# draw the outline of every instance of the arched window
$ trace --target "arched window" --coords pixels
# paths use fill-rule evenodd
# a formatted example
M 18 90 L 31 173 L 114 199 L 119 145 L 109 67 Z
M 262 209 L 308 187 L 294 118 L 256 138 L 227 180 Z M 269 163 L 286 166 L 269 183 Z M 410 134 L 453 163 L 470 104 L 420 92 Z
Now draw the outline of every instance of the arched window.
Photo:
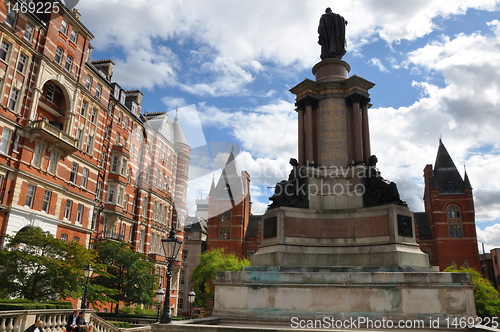
M 76 235 L 73 239 L 73 242 L 79 242 L 80 240 L 81 239 L 77 236 Z
M 63 235 L 62 233 L 60 239 L 65 242 L 68 240 L 68 235 L 63 233 Z
M 448 226 L 449 230 L 449 237 L 452 238 L 462 238 L 463 236 L 462 222 L 460 216 L 461 216 L 459 207 L 456 205 L 450 205 L 447 209 L 447 220 L 449 224 Z
M 450 205 L 447 209 L 447 218 L 450 219 L 455 219 L 460 218 L 460 212 L 459 208 L 455 205 Z
M 219 215 L 219 238 L 226 239 L 232 238 L 231 237 L 231 213 L 230 211 L 226 211 Z
M 463 267 L 467 269 L 471 267 L 470 266 L 468 260 L 465 259 L 463 263 Z
M 451 266 L 456 268 L 457 266 L 456 262 L 453 258 L 453 260 L 451 260 L 450 265 Z

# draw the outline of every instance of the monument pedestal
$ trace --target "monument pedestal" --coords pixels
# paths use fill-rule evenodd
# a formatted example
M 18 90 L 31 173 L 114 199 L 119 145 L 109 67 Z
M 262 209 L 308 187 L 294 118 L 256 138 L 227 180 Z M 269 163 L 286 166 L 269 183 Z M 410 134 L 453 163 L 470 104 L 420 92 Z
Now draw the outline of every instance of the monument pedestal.
M 428 256 L 421 252 L 415 238 L 413 214 L 399 198 L 395 184 L 384 180 L 379 175 L 372 177 L 366 171 L 370 159 L 370 145 L 367 113 L 369 98 L 368 90 L 375 85 L 356 75 L 347 79 L 350 66 L 341 60 L 327 59 L 313 67 L 316 81 L 306 80 L 290 90 L 297 96 L 298 128 L 298 163 L 288 181 L 283 181 L 276 186 L 288 196 L 273 196 L 273 206 L 263 215 L 262 240 L 259 249 L 251 258 L 252 266 L 244 268 L 242 272 L 218 272 L 214 282 L 215 288 L 214 315 L 228 318 L 253 319 L 272 319 L 284 322 L 294 319 L 375 320 L 407 321 L 416 320 L 424 322 L 422 328 L 432 328 L 431 321 L 443 327 L 447 319 L 475 316 L 472 278 L 467 274 L 438 272 L 438 268 L 429 266 Z M 375 198 L 369 201 L 362 199 L 368 183 Z M 295 201 L 306 202 L 307 208 L 289 207 Z M 365 202 L 375 205 L 387 201 L 399 203 L 365 207 Z
M 407 322 L 419 322 L 421 328 L 430 328 L 431 321 L 439 321 L 439 326 L 446 326 L 446 317 L 450 322 L 455 317 L 467 317 L 476 316 L 470 275 L 461 273 L 440 273 L 431 268 L 407 268 L 326 267 L 283 268 L 279 267 L 252 267 L 245 267 L 242 272 L 218 272 L 214 282 L 216 286 L 213 316 L 246 319 L 271 319 L 292 324 L 294 319 L 298 320 L 345 321 L 362 323 L 355 327 L 367 327 L 361 324 L 368 324 L 370 320 L 375 324 L 385 321 L 391 321 L 396 327 L 398 321 Z M 339 327 L 352 328 L 348 326 Z

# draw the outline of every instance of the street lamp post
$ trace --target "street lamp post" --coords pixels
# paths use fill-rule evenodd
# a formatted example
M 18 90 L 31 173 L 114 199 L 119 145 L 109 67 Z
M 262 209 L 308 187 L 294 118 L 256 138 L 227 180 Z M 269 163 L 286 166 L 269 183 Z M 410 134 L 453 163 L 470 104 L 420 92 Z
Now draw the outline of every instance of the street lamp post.
M 167 284 L 163 311 L 160 322 L 166 324 L 171 324 L 170 298 L 170 294 L 172 271 L 172 265 L 174 261 L 178 260 L 178 256 L 181 246 L 183 242 L 177 239 L 175 233 L 176 235 L 174 228 L 170 232 L 169 237 L 165 239 L 162 239 L 162 243 L 166 258 L 168 263 L 166 275 L 167 277 Z
M 160 284 L 160 287 L 156 292 L 157 313 L 156 322 L 157 324 L 159 321 L 159 315 L 161 304 L 163 301 L 165 293 L 164 292 Z
M 93 269 L 91 268 L 91 264 L 89 263 L 87 267 L 83 270 L 86 281 L 85 285 L 84 294 L 83 299 L 82 297 L 81 309 L 87 309 L 87 296 L 89 279 L 92 277 L 93 273 Z
M 190 319 L 194 318 L 193 317 L 192 312 L 193 314 L 193 304 L 195 300 L 196 294 L 193 288 L 191 288 L 190 292 L 188 294 L 188 301 L 190 305 Z

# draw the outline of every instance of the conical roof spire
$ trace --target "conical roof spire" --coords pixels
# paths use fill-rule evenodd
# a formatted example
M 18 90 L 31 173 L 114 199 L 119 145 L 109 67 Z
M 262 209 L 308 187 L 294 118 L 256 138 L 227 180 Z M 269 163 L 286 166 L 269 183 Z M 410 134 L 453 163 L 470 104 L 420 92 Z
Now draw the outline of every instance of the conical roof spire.
M 470 183 L 470 182 L 465 165 L 464 166 L 464 189 L 472 189 L 472 187 Z
M 438 189 L 442 193 L 463 193 L 464 186 L 464 182 L 460 174 L 446 148 L 443 143 L 441 137 L 439 141 L 439 146 L 434 168 L 434 178 L 431 180 L 433 188 Z

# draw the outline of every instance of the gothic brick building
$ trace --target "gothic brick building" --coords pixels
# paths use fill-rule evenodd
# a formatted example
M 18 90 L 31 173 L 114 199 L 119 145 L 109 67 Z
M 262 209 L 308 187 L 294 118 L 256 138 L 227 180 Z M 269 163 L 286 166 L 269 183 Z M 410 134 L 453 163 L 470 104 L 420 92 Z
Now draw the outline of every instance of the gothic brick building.
M 259 232 L 260 216 L 251 216 L 251 209 L 250 184 L 250 175 L 245 171 L 240 172 L 234 155 L 234 151 L 231 152 L 216 186 L 213 180 L 208 198 L 208 227 L 207 246 L 208 250 L 219 248 L 225 248 L 226 252 L 234 254 L 239 257 L 248 257 L 256 251 L 260 243 Z
M 475 224 L 475 213 L 472 187 L 466 172 L 462 178 L 442 141 L 440 139 L 438 151 L 434 167 L 429 164 L 424 168 L 425 190 L 424 196 L 425 212 L 415 213 L 417 233 L 417 240 L 422 251 L 428 253 L 431 265 L 438 266 L 442 272 L 447 266 L 470 267 L 481 272 Z
M 185 200 L 190 149 L 176 117 L 173 122 L 163 113 L 141 114 L 142 94 L 139 90 L 124 90 L 113 80 L 113 60 L 91 61 L 93 35 L 80 20 L 78 10 L 69 11 L 60 1 L 46 1 L 59 7 L 58 13 L 53 12 L 37 15 L 14 9 L 19 2 L 7 0 L 0 3 L 0 249 L 5 243 L 5 235 L 14 235 L 25 226 L 39 227 L 63 240 L 76 241 L 86 246 L 101 239 L 111 239 L 130 243 L 140 252 L 147 254 L 154 260 L 158 274 L 165 276 L 166 263 L 160 240 L 167 237 L 173 227 L 182 240 L 186 210 Z M 181 267 L 179 262 L 174 269 L 172 305 L 176 304 L 178 275 Z

